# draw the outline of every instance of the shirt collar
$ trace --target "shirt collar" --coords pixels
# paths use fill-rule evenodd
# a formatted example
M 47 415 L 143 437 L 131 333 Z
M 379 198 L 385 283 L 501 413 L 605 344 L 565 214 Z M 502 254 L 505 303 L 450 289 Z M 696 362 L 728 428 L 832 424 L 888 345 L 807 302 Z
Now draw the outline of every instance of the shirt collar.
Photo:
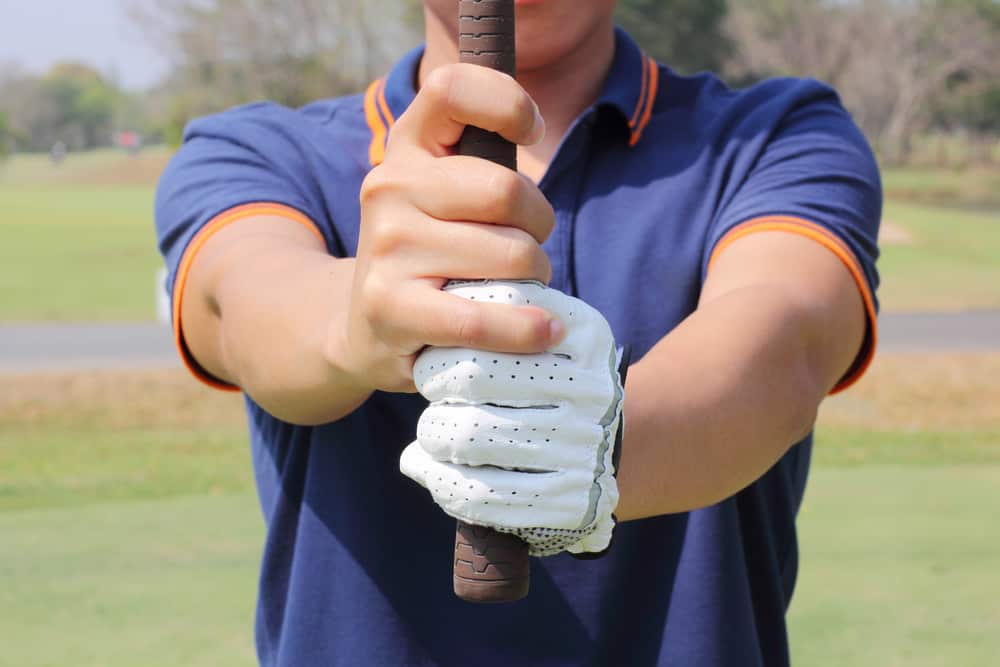
M 650 118 L 658 90 L 659 68 L 656 62 L 644 54 L 632 38 L 622 28 L 616 28 L 615 55 L 607 78 L 595 106 L 616 109 L 623 123 L 627 124 L 630 146 L 637 145 Z M 376 165 L 382 162 L 389 129 L 405 111 L 416 96 L 416 82 L 424 47 L 419 45 L 399 60 L 387 76 L 372 83 L 366 92 L 364 106 L 366 118 L 372 135 L 369 157 L 372 165 Z
M 658 91 L 659 81 L 659 66 L 654 59 L 647 56 L 633 39 L 622 28 L 616 28 L 616 42 L 615 55 L 607 78 L 595 106 L 615 109 L 624 123 L 627 123 L 629 134 L 629 145 L 633 147 L 638 144 L 651 117 Z

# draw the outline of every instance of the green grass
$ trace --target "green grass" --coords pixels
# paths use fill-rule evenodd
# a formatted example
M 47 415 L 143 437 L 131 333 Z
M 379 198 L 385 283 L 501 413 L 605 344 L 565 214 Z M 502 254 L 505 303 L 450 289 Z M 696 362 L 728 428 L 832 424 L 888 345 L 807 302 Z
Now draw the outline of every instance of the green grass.
M 991 169 L 943 169 L 899 167 L 882 171 L 882 183 L 887 200 L 920 203 L 942 206 L 957 205 L 969 208 L 978 208 L 1000 212 L 1000 170 Z
M 162 265 L 156 252 L 147 194 L 142 205 L 134 205 L 135 193 L 102 192 L 100 198 L 81 198 L 80 205 L 85 212 L 96 217 L 103 208 L 120 212 L 130 206 L 137 217 L 145 216 L 147 225 L 124 225 L 113 222 L 29 222 L 0 224 L 0 301 L 3 305 L 0 321 L 110 320 L 152 320 L 155 316 L 155 278 L 157 269 Z M 6 193 L 0 192 L 0 211 L 9 202 Z
M 200 388 L 178 371 L 1 376 L 0 416 L 0 637 L 4 637 L 1 663 L 20 666 L 129 667 L 136 665 L 242 666 L 253 662 L 252 618 L 262 535 L 239 399 Z M 897 375 L 899 364 L 884 362 L 857 389 L 855 398 L 824 413 L 815 451 L 815 463 L 799 524 L 802 557 L 799 582 L 789 617 L 795 664 L 813 667 L 928 667 L 992 665 L 1000 650 L 1000 579 L 994 573 L 1000 558 L 1000 531 L 995 530 L 996 489 L 1000 487 L 1000 422 L 962 402 L 941 402 L 939 411 L 922 411 L 923 428 L 908 428 L 896 404 L 912 394 Z M 966 359 L 956 383 L 969 384 L 990 401 L 999 384 L 995 358 Z M 850 423 L 860 400 L 867 401 L 883 427 Z M 926 381 L 945 369 L 925 368 Z
M 0 664 L 28 667 L 236 666 L 254 664 L 253 623 L 255 591 L 263 539 L 263 522 L 254 492 L 249 452 L 239 398 L 203 390 L 178 371 L 0 376 L 0 572 L 0 637 L 4 638 Z
M 216 667 L 254 664 L 253 621 L 255 586 L 263 535 L 260 511 L 252 494 L 214 496 L 205 495 L 15 511 L 0 511 L 0 582 L 0 636 L 4 637 L 0 664 L 22 667 L 110 667 L 157 666 Z
M 161 170 L 170 157 L 171 151 L 163 147 L 150 147 L 135 156 L 128 156 L 117 150 L 106 149 L 70 154 L 64 162 L 58 166 L 52 165 L 46 154 L 17 154 L 5 162 L 0 162 L 0 188 L 10 189 L 43 187 L 90 188 L 141 186 L 150 187 L 154 185 Z
M 1000 213 L 990 214 L 912 204 L 888 202 L 885 208 L 885 219 L 905 230 L 912 238 L 909 243 L 884 245 L 879 267 L 883 280 L 879 294 L 886 310 L 916 311 L 921 310 L 942 311 L 982 308 L 1000 308 Z
M 933 467 L 945 465 L 1000 465 L 1000 424 L 995 424 L 995 430 L 967 430 L 879 429 L 839 426 L 822 426 L 817 433 L 813 459 L 816 466 L 857 467 L 875 465 L 901 465 L 924 467 Z
M 0 188 L 0 301 L 3 305 L 0 320 L 149 320 L 155 317 L 155 273 L 162 264 L 156 250 L 152 219 L 153 188 L 144 186 L 84 188 L 55 186 L 47 188 Z
M 152 149 L 133 159 L 113 150 L 73 155 L 59 168 L 50 164 L 45 156 L 17 156 L 0 170 L 0 321 L 151 320 L 155 315 L 154 275 L 161 263 L 155 247 L 152 214 L 155 180 L 170 155 L 165 149 Z M 912 169 L 887 169 L 884 175 L 887 196 L 886 219 L 911 238 L 904 244 L 884 244 L 880 269 L 884 282 L 879 294 L 885 311 L 954 310 L 973 308 L 1000 308 L 1000 170 Z
M 126 502 L 193 494 L 218 495 L 252 492 L 253 484 L 245 435 L 238 429 L 134 429 L 106 430 L 99 426 L 88 428 L 54 426 L 28 429 L 10 429 L 0 434 L 0 512 L 23 509 L 77 507 L 84 504 Z
M 0 321 L 117 320 L 152 320 L 155 316 L 155 273 L 162 263 L 156 251 L 152 217 L 155 177 L 168 157 L 165 151 L 155 150 L 134 159 L 109 151 L 70 156 L 66 163 L 55 169 L 43 156 L 17 156 L 0 171 L 0 304 Z
M 850 665 L 854 667 L 991 667 L 1000 655 L 1000 579 L 995 571 L 1000 560 L 1000 531 L 996 531 L 996 491 L 1000 486 L 1000 465 L 983 466 L 944 466 L 935 468 L 879 465 L 862 468 L 819 467 L 814 470 L 799 521 L 801 554 L 800 575 L 789 617 L 794 664 L 815 667 Z
M 941 206 L 956 206 L 989 210 L 1000 214 L 1000 170 L 980 168 L 976 169 L 952 169 L 899 167 L 883 170 L 883 185 L 886 197 L 890 201 L 918 203 Z

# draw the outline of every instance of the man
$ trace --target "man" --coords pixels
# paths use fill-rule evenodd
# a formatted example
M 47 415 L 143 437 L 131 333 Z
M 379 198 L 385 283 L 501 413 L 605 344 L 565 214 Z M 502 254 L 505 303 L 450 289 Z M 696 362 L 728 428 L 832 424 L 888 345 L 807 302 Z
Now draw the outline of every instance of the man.
M 798 568 L 794 520 L 804 489 L 816 412 L 823 396 L 860 378 L 875 348 L 876 241 L 881 199 L 877 168 L 866 144 L 831 90 L 813 81 L 778 80 L 744 91 L 730 91 L 709 74 L 686 78 L 652 62 L 613 23 L 614 0 L 526 0 L 518 3 L 518 82 L 485 69 L 456 65 L 455 0 L 426 0 L 426 43 L 360 96 L 317 103 L 299 111 L 258 104 L 194 122 L 158 190 L 157 217 L 161 246 L 171 270 L 177 343 L 193 372 L 212 385 L 246 392 L 255 472 L 267 528 L 257 615 L 257 649 L 263 665 L 788 665 L 785 617 Z M 635 347 L 626 388 L 614 544 L 603 558 L 579 561 L 566 553 L 534 561 L 531 595 L 513 606 L 478 607 L 454 599 L 449 581 L 454 524 L 419 486 L 399 474 L 399 459 L 428 403 L 414 392 L 414 361 L 427 346 L 541 355 L 574 334 L 573 323 L 543 308 L 471 301 L 441 290 L 449 278 L 535 280 L 584 300 L 606 318 L 617 341 Z M 467 123 L 492 130 L 519 144 L 520 177 L 483 160 L 454 156 L 452 148 Z M 540 497 L 539 517 L 551 508 L 551 498 Z

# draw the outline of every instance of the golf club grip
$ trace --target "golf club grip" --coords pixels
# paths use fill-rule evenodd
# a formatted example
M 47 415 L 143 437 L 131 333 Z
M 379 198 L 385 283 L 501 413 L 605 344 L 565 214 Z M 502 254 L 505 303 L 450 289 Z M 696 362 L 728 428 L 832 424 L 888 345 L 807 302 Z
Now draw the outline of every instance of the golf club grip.
M 515 38 L 515 9 L 513 0 L 459 0 L 459 48 L 460 62 L 484 66 L 514 76 L 516 71 Z M 459 154 L 484 158 L 517 171 L 516 146 L 494 133 L 468 126 L 461 139 L 458 148 Z
M 530 564 L 527 544 L 515 536 L 459 521 L 456 530 L 453 575 L 454 592 L 462 600 L 479 603 L 499 603 L 515 601 L 527 596 L 530 580 Z M 492 68 L 514 76 L 516 71 L 515 40 L 515 0 L 459 0 L 459 41 L 460 61 Z M 458 145 L 459 154 L 487 159 L 517 171 L 516 146 L 494 133 L 468 126 Z

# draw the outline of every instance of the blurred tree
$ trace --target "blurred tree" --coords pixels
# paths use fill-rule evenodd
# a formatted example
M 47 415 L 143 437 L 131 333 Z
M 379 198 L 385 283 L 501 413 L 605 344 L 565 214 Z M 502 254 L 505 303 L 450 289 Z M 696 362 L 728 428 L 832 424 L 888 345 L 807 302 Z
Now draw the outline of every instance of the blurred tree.
M 674 69 L 686 73 L 704 70 L 720 70 L 730 52 L 730 43 L 724 31 L 724 21 L 728 11 L 728 0 L 621 0 L 616 17 L 619 23 L 634 37 L 639 41 L 650 55 Z
M 313 100 L 361 90 L 366 83 L 385 72 L 390 63 L 417 40 L 415 24 L 419 19 L 410 0 L 265 0 L 132 0 L 128 7 L 134 23 L 175 65 L 162 93 L 166 100 L 161 119 L 167 135 L 176 141 L 181 127 L 191 118 L 257 99 L 270 99 L 294 108 Z
M 10 134 L 14 135 L 21 146 L 29 150 L 47 150 L 58 141 L 63 141 L 72 148 L 83 149 L 110 144 L 116 111 L 124 98 L 122 93 L 91 67 L 76 63 L 60 63 L 40 77 L 9 69 L 0 76 L 0 111 L 6 115 Z
M 835 86 L 871 141 L 880 149 L 883 159 L 898 161 L 907 159 L 914 135 L 928 127 L 933 119 L 935 102 L 963 90 L 970 90 L 995 77 L 1000 56 L 1000 40 L 995 29 L 968 2 L 879 0 L 732 0 L 734 5 L 726 27 L 736 47 L 729 71 L 737 77 L 757 77 L 775 75 L 805 75 L 820 78 Z
M 109 144 L 116 105 L 121 94 L 105 80 L 100 73 L 88 66 L 77 63 L 63 63 L 55 66 L 41 79 L 41 94 L 50 100 L 50 106 L 56 111 L 56 117 L 49 128 L 43 130 L 60 136 L 53 139 L 61 139 L 74 148 L 90 148 Z
M 949 129 L 961 128 L 975 133 L 996 135 L 1000 134 L 1000 63 L 995 63 L 992 74 L 979 82 L 980 85 L 970 85 L 965 76 L 961 73 L 954 76 L 949 87 L 950 94 L 939 98 L 935 106 L 935 122 L 944 128 Z M 1000 0 L 937 0 L 937 4 L 942 7 L 973 12 L 990 26 L 994 41 L 1000 41 Z

